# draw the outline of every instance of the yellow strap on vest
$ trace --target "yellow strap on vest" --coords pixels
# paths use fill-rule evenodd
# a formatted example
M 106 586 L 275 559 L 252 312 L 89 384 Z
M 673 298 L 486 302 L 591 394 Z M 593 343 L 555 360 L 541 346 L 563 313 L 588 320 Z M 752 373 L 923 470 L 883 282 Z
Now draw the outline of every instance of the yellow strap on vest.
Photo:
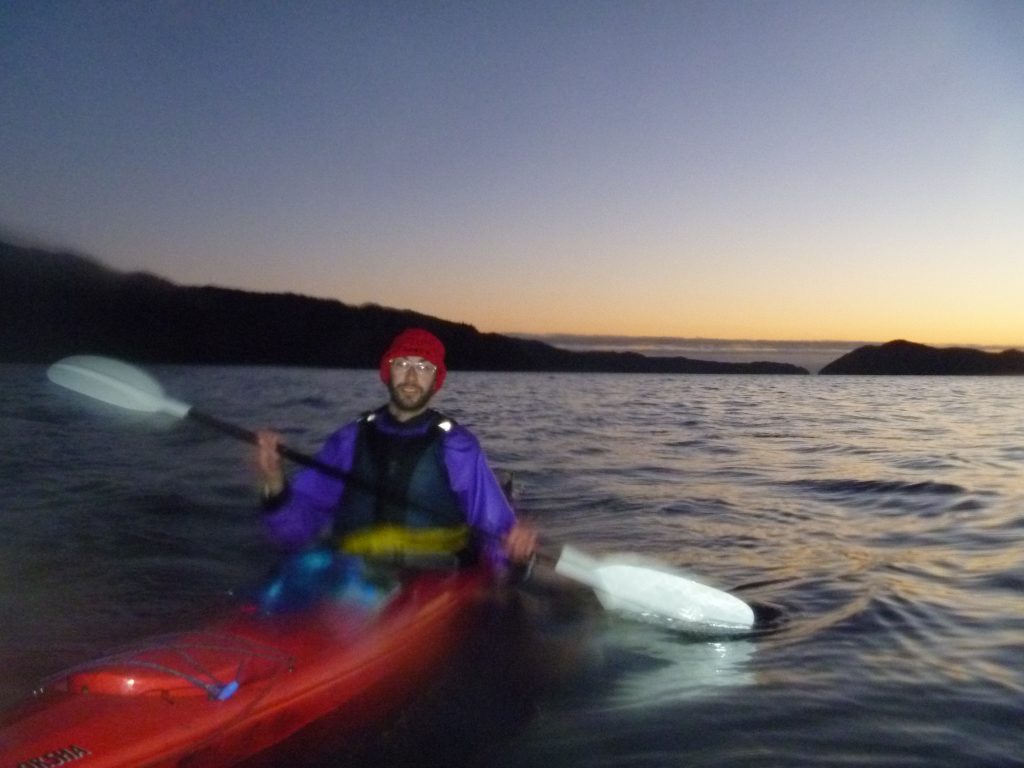
M 447 554 L 456 553 L 466 548 L 469 542 L 469 527 L 465 525 L 449 527 L 412 528 L 396 525 L 381 525 L 352 532 L 341 538 L 338 545 L 339 551 L 350 554 L 368 556 L 384 556 L 398 554 Z

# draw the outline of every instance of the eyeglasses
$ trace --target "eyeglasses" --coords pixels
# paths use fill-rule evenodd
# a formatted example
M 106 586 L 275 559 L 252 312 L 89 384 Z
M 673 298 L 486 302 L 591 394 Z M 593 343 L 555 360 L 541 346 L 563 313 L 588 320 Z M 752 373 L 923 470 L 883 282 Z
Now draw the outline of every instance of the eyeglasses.
M 437 370 L 437 366 L 425 360 L 416 361 L 412 361 L 406 358 L 398 358 L 390 360 L 390 366 L 393 372 L 404 374 L 413 369 L 417 375 L 424 375 L 432 374 Z

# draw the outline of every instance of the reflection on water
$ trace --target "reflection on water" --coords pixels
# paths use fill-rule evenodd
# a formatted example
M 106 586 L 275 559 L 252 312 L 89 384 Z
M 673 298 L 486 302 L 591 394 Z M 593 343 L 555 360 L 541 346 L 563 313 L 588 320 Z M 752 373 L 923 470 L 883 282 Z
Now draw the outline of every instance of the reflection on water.
M 960 768 L 1020 765 L 1020 723 L 1024 721 L 1024 547 L 1024 377 L 979 379 L 657 376 L 500 375 L 453 372 L 438 404 L 478 433 L 494 464 L 516 472 L 520 509 L 541 527 L 549 543 L 573 543 L 594 554 L 637 551 L 736 593 L 757 610 L 757 630 L 748 637 L 712 643 L 604 614 L 587 594 L 536 585 L 519 597 L 529 632 L 500 621 L 479 654 L 470 679 L 423 704 L 418 755 L 450 757 L 449 764 L 508 766 L 916 766 Z M 6 442 L 0 460 L 0 606 L 6 619 L 0 630 L 0 705 L 7 705 L 47 674 L 140 636 L 194 625 L 265 574 L 274 558 L 259 529 L 248 446 L 186 424 L 122 417 L 62 396 L 46 385 L 43 366 L 10 366 L 0 370 L 0 423 Z M 298 450 L 314 451 L 329 430 L 380 401 L 380 385 L 371 372 L 169 367 L 154 369 L 170 395 L 246 427 L 276 426 Z M 480 738 L 454 739 L 463 726 Z
M 666 630 L 618 621 L 598 638 L 604 669 L 615 672 L 608 675 L 610 684 L 599 700 L 603 706 L 620 710 L 645 709 L 695 700 L 714 695 L 717 688 L 734 689 L 755 684 L 755 676 L 750 663 L 756 647 L 752 641 L 741 639 L 708 641 L 704 640 L 688 640 Z

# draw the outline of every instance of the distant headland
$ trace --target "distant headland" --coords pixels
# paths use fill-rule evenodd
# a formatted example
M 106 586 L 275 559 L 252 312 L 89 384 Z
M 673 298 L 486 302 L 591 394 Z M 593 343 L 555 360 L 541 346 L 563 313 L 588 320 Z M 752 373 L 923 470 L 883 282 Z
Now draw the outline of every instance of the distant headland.
M 181 286 L 151 274 L 118 272 L 82 255 L 27 247 L 0 240 L 0 362 L 48 363 L 67 355 L 81 353 L 108 355 L 145 363 L 270 365 L 355 368 L 376 368 L 381 351 L 396 333 L 408 326 L 421 326 L 438 334 L 447 346 L 449 367 L 460 370 L 631 373 L 808 374 L 807 369 L 783 362 L 720 362 L 609 351 L 569 351 L 543 342 L 477 331 L 474 327 L 413 312 L 370 305 L 355 307 L 336 301 L 285 293 L 257 293 L 212 286 Z
M 896 340 L 880 345 L 862 346 L 846 354 L 822 368 L 818 375 L 850 374 L 855 375 L 995 375 L 1024 374 L 1024 353 L 1011 349 L 996 353 L 962 347 L 938 348 L 902 340 Z

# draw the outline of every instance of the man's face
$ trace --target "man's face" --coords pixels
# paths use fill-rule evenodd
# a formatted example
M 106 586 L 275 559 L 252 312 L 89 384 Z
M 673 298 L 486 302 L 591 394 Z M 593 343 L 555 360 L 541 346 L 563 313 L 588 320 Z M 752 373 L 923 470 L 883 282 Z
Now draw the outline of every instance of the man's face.
M 436 375 L 436 366 L 421 357 L 409 356 L 396 358 L 390 362 L 390 381 L 388 387 L 390 395 L 391 412 L 400 421 L 412 418 L 424 411 L 433 395 L 433 386 Z

